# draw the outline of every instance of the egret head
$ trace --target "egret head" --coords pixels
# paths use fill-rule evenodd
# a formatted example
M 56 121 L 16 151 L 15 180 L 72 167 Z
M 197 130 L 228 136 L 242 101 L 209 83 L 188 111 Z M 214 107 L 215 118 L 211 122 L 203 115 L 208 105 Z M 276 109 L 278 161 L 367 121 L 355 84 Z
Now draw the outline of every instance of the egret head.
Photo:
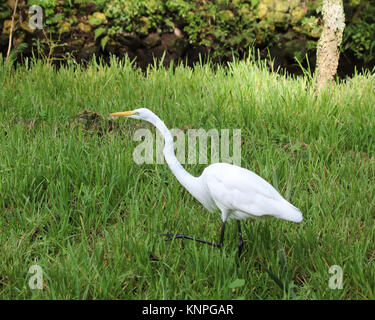
M 127 117 L 141 120 L 150 121 L 155 117 L 155 114 L 153 112 L 146 108 L 140 108 L 130 111 L 118 112 L 110 114 L 110 117 Z

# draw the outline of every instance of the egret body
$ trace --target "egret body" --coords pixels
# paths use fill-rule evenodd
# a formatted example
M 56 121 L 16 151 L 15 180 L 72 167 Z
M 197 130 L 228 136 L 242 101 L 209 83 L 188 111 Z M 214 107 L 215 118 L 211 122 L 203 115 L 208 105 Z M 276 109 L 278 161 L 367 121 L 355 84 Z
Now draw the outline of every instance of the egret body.
M 214 163 L 205 168 L 200 177 L 194 177 L 184 169 L 175 156 L 173 138 L 170 132 L 162 120 L 147 108 L 142 108 L 131 111 L 120 112 L 109 114 L 113 117 L 119 117 L 123 116 L 147 121 L 154 125 L 160 132 L 164 138 L 165 142 L 163 154 L 170 169 L 182 186 L 209 211 L 220 214 L 222 222 L 221 236 L 219 242 L 211 242 L 180 234 L 166 234 L 166 240 L 170 240 L 176 238 L 183 238 L 193 240 L 215 246 L 221 247 L 224 239 L 225 224 L 228 219 L 238 219 L 239 249 L 240 256 L 243 244 L 240 220 L 250 218 L 258 218 L 264 216 L 270 216 L 294 222 L 302 222 L 302 214 L 300 210 L 284 199 L 274 187 L 258 175 L 249 170 L 235 165 L 224 163 Z

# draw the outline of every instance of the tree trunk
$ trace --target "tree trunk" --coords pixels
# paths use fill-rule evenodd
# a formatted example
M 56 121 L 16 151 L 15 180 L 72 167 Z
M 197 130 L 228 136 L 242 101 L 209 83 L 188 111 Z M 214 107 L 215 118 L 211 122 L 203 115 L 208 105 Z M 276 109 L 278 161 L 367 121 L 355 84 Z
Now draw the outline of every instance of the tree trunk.
M 322 13 L 323 17 L 323 31 L 317 47 L 317 77 L 316 90 L 317 92 L 326 86 L 327 82 L 333 79 L 337 71 L 340 53 L 339 48 L 341 44 L 343 33 L 345 26 L 345 17 L 343 7 L 343 0 L 324 0 L 323 3 Z

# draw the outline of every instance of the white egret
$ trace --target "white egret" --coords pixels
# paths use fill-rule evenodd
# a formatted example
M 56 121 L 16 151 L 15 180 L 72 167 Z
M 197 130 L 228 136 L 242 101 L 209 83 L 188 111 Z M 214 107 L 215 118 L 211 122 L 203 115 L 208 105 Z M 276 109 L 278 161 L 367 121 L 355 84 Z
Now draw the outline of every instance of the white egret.
M 284 199 L 274 187 L 262 178 L 253 172 L 238 166 L 225 163 L 214 163 L 205 168 L 201 176 L 195 177 L 186 171 L 178 161 L 175 155 L 173 138 L 170 132 L 162 120 L 147 108 L 140 108 L 132 111 L 118 112 L 110 114 L 111 117 L 126 117 L 148 121 L 152 124 L 160 131 L 164 138 L 165 142 L 163 153 L 166 161 L 170 169 L 179 181 L 187 190 L 195 198 L 210 212 L 216 212 L 221 215 L 222 223 L 220 242 L 216 243 L 203 240 L 180 234 L 166 234 L 167 238 L 164 240 L 171 240 L 175 238 L 188 239 L 193 240 L 215 246 L 220 248 L 223 244 L 224 238 L 225 224 L 228 219 L 234 219 L 238 220 L 238 227 L 239 241 L 238 246 L 239 250 L 238 254 L 241 254 L 243 244 L 240 220 L 250 218 L 258 218 L 262 216 L 270 216 L 294 222 L 302 222 L 302 214 L 300 210 Z

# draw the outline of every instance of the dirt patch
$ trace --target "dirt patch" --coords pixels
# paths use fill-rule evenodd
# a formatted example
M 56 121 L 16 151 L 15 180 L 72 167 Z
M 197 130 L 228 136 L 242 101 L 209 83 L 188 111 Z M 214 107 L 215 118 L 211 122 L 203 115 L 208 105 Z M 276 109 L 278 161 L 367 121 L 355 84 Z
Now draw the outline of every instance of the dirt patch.
M 103 116 L 97 112 L 90 110 L 86 109 L 79 113 L 69 122 L 69 126 L 75 128 L 79 128 L 93 134 L 96 134 L 100 136 L 108 132 L 115 132 L 120 135 L 125 135 L 129 137 L 132 137 L 135 131 L 139 129 L 151 129 L 154 127 L 150 124 L 145 122 L 133 121 L 120 121 L 119 119 L 115 120 L 111 119 L 107 114 L 107 116 Z

